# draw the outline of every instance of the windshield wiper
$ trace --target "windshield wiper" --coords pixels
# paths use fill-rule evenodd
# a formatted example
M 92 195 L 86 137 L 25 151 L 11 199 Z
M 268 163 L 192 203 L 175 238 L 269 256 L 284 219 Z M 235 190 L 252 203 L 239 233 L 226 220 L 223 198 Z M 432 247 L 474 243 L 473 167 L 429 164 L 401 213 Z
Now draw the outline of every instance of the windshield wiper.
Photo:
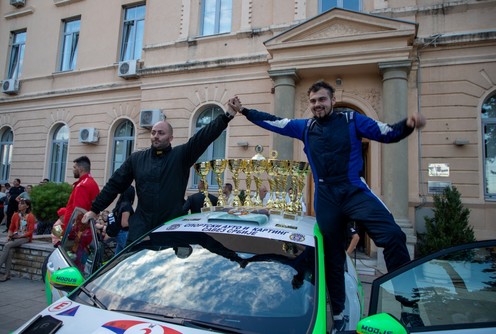
M 93 292 L 89 291 L 86 287 L 82 286 L 80 286 L 79 289 L 85 293 L 93 303 L 96 306 L 102 309 L 107 310 L 107 308 L 96 296 Z
M 230 326 L 197 320 L 174 316 L 151 313 L 139 311 L 127 310 L 115 309 L 111 309 L 111 311 L 134 315 L 137 315 L 151 319 L 189 327 L 206 329 L 217 330 L 221 331 L 225 333 L 232 333 L 241 334 L 239 333 L 249 334 L 249 333 L 239 328 Z
M 206 328 L 206 329 L 215 330 L 219 330 L 225 333 L 249 333 L 239 328 L 215 323 L 214 323 L 197 320 L 189 319 L 183 319 L 184 323 L 183 324 L 185 325 L 189 325 L 189 327 Z

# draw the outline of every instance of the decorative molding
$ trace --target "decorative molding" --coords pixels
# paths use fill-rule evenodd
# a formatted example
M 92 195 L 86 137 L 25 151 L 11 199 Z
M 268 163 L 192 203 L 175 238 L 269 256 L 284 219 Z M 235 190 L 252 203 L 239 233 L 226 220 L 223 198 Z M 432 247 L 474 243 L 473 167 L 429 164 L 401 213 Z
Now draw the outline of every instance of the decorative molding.
M 5 14 L 4 17 L 4 18 L 8 20 L 12 19 L 17 18 L 28 15 L 33 14 L 35 10 L 34 9 L 32 6 L 26 6 L 28 7 L 23 7 L 19 9 Z
M 59 7 L 62 6 L 68 5 L 72 4 L 76 2 L 83 1 L 81 0 L 53 0 L 54 4 Z

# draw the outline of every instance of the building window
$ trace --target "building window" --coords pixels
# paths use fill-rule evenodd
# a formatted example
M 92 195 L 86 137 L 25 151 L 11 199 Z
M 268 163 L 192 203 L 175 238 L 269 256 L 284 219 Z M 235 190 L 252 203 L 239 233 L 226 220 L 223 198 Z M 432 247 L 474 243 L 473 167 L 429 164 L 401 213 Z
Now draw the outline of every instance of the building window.
M 131 121 L 127 120 L 119 125 L 114 132 L 113 149 L 112 163 L 111 174 L 113 174 L 124 162 L 131 154 L 134 148 L 134 127 Z
M 143 42 L 145 13 L 146 5 L 139 5 L 137 6 L 125 8 L 125 12 L 123 26 L 122 41 L 121 46 L 120 61 L 140 59 L 141 57 Z
M 496 93 L 495 93 L 487 99 L 482 106 L 481 110 L 481 114 L 483 134 L 483 143 L 484 187 L 484 194 L 486 199 L 496 200 Z
M 223 131 L 221 135 L 208 147 L 198 160 L 198 162 L 209 161 L 215 159 L 225 159 L 226 135 L 226 131 Z M 218 106 L 207 106 L 199 115 L 196 121 L 195 129 L 195 133 L 199 131 L 203 127 L 211 122 L 220 114 L 224 113 L 224 110 Z M 217 189 L 216 176 L 211 171 L 207 177 L 207 181 L 210 189 L 211 188 Z M 193 168 L 193 186 L 196 187 L 200 178 L 197 174 Z
M 51 147 L 50 169 L 49 178 L 51 181 L 60 183 L 65 181 L 65 177 L 67 154 L 68 149 L 69 129 L 67 125 L 60 124 L 53 133 Z
M 16 79 L 20 77 L 22 71 L 22 67 L 25 49 L 26 37 L 26 31 L 16 32 L 12 33 L 11 38 L 10 57 L 9 61 L 8 74 L 8 79 Z
M 0 134 L 0 179 L 2 184 L 8 182 L 10 175 L 10 169 L 12 157 L 13 139 L 13 131 L 9 128 L 5 128 Z
M 201 35 L 205 36 L 223 33 L 227 33 L 231 31 L 232 11 L 232 0 L 204 0 L 203 3 L 202 10 Z
M 80 28 L 80 19 L 75 19 L 68 21 L 70 20 L 64 22 L 64 31 L 63 35 L 61 59 L 60 67 L 60 71 L 70 71 L 75 69 L 76 61 L 77 60 L 78 44 Z
M 361 0 L 320 0 L 320 13 L 322 13 L 332 8 L 342 8 L 356 11 L 360 11 L 362 7 L 361 6 Z

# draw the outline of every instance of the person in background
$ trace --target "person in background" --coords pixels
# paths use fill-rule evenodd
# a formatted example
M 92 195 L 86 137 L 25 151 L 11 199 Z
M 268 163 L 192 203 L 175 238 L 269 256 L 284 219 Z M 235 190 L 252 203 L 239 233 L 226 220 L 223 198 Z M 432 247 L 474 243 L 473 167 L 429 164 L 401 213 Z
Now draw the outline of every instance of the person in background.
M 13 186 L 9 189 L 9 196 L 7 212 L 7 222 L 6 220 L 7 227 L 5 231 L 6 233 L 9 228 L 13 214 L 18 211 L 18 204 L 17 200 L 16 200 L 19 195 L 25 191 L 25 187 L 21 186 L 21 181 L 19 178 L 15 178 L 13 182 Z
M 117 254 L 125 248 L 127 241 L 128 234 L 129 228 L 130 217 L 134 214 L 133 204 L 135 199 L 135 189 L 133 186 L 129 186 L 127 190 L 124 193 L 120 195 L 115 207 L 112 211 L 112 215 L 115 219 L 115 223 L 120 227 L 118 232 L 116 236 L 116 245 L 115 254 Z
M 76 206 L 86 210 L 90 210 L 93 201 L 100 192 L 98 185 L 91 175 L 91 164 L 90 159 L 86 156 L 81 156 L 73 161 L 73 174 L 77 181 L 73 183 L 73 188 L 66 206 L 66 212 L 64 216 L 63 230 L 64 232 Z
M 57 211 L 58 218 L 56 222 L 53 225 L 51 233 L 52 244 L 56 247 L 59 245 L 61 240 L 63 231 L 62 228 L 63 223 L 65 214 L 66 213 L 66 209 L 64 206 L 63 208 L 59 208 Z
M 346 222 L 352 220 L 360 223 L 378 247 L 383 247 L 387 270 L 391 271 L 410 261 L 410 257 L 406 244 L 406 235 L 397 224 L 388 208 L 370 189 L 361 176 L 363 165 L 362 138 L 385 143 L 395 143 L 407 137 L 417 129 L 424 127 L 426 123 L 424 116 L 417 112 L 394 124 L 383 123 L 354 111 L 337 112 L 333 109 L 336 102 L 335 89 L 325 81 L 317 81 L 307 91 L 309 108 L 313 115 L 310 119 L 284 119 L 267 113 L 243 107 L 238 97 L 231 98 L 228 102 L 229 107 L 242 114 L 252 123 L 273 132 L 303 141 L 304 147 L 311 169 L 315 185 L 315 209 L 317 221 L 324 238 L 324 245 L 326 278 L 333 314 L 333 330 L 342 330 L 347 327 L 348 319 L 344 313 L 345 301 L 344 268 L 346 255 L 343 250 Z
M 12 260 L 15 249 L 24 244 L 32 241 L 32 236 L 35 228 L 36 220 L 34 216 L 31 212 L 31 200 L 21 200 L 18 204 L 18 210 L 12 216 L 12 220 L 8 232 L 8 240 L 5 244 L 0 257 L 0 267 L 5 264 L 5 272 L 3 276 L 0 276 L 0 282 L 4 282 L 10 279 L 10 272 L 12 264 Z
M 234 200 L 233 187 L 231 183 L 225 183 L 223 190 L 224 198 L 225 196 L 227 206 L 232 206 L 233 200 Z
M 33 185 L 28 185 L 25 187 L 25 191 L 23 192 L 18 196 L 17 195 L 16 201 L 18 202 L 22 199 L 29 199 L 30 201 L 30 194 L 32 190 Z
M 5 207 L 8 200 L 8 195 L 7 197 L 6 189 L 5 185 L 1 185 L 0 190 L 0 225 L 3 225 L 4 223 L 5 211 Z
M 183 206 L 183 213 L 185 216 L 188 212 L 193 213 L 200 213 L 204 203 L 205 197 L 203 192 L 205 188 L 204 182 L 201 179 L 198 184 L 198 192 L 194 194 L 187 197 L 186 201 Z M 209 193 L 208 195 L 212 206 L 216 206 L 218 201 L 217 197 Z
M 349 243 L 346 251 L 349 256 L 351 256 L 355 250 L 359 242 L 360 238 L 360 237 L 357 230 L 354 225 L 354 224 L 349 223 L 348 226 L 348 237 Z

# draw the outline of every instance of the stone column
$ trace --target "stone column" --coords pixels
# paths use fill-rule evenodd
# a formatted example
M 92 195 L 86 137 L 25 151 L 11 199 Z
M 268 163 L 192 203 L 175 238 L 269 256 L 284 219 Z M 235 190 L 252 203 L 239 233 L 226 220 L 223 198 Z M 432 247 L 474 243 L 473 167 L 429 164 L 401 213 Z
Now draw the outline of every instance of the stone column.
M 382 167 L 381 173 L 382 197 L 385 203 L 391 211 L 396 221 L 407 235 L 407 245 L 409 249 L 412 259 L 416 240 L 412 225 L 408 218 L 408 205 L 409 201 L 408 190 L 408 181 L 409 177 L 408 166 L 408 141 L 405 139 L 397 143 L 385 144 L 382 145 L 382 159 L 381 163 Z M 379 63 L 379 68 L 383 77 L 383 115 L 381 121 L 391 124 L 398 122 L 408 116 L 408 73 L 411 67 L 411 61 L 398 61 L 396 62 L 389 62 Z
M 297 80 L 299 79 L 295 69 L 288 69 L 286 70 L 274 70 L 268 72 L 274 83 L 274 92 L 275 96 L 274 105 L 274 111 L 276 116 L 283 118 L 289 118 L 291 119 L 295 117 L 295 85 Z M 278 152 L 278 159 L 284 159 L 293 160 L 293 139 L 285 136 L 274 134 L 273 139 L 272 148 Z

